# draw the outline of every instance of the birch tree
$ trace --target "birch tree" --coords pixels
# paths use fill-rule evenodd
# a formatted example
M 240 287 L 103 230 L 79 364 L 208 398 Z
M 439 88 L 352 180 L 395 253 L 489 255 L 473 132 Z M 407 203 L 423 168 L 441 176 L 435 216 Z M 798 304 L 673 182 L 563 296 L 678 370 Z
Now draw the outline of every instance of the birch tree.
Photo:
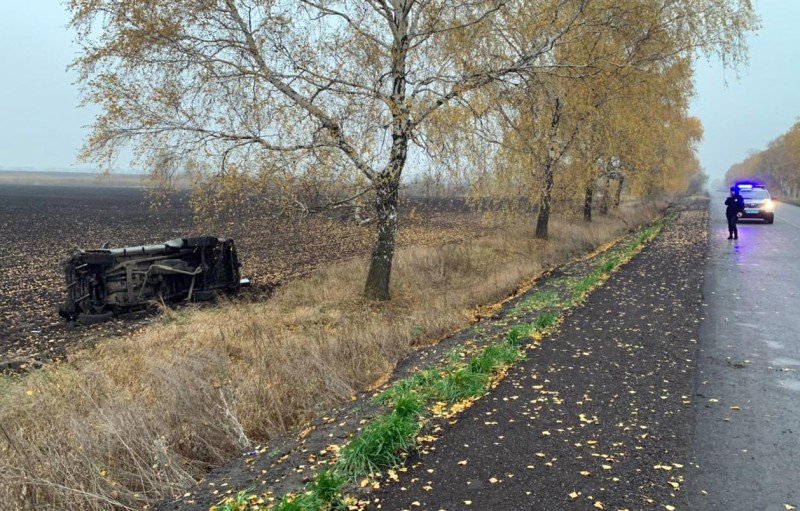
M 85 100 L 103 108 L 83 153 L 84 158 L 109 163 L 125 146 L 133 146 L 138 162 L 157 175 L 188 168 L 203 175 L 264 174 L 281 183 L 325 178 L 359 187 L 354 196 L 371 196 L 377 234 L 365 286 L 365 296 L 374 299 L 388 299 L 397 225 L 398 189 L 412 149 L 423 146 L 426 125 L 434 113 L 492 83 L 543 66 L 543 56 L 553 51 L 576 25 L 586 0 L 69 0 L 73 24 L 83 51 L 75 63 L 85 87 Z M 506 20 L 524 16 L 533 35 L 522 52 L 512 46 Z
M 692 93 L 692 69 L 688 59 L 681 59 L 670 65 L 647 70 L 633 70 L 606 102 L 601 104 L 596 115 L 587 120 L 578 137 L 572 163 L 585 169 L 578 179 L 585 187 L 576 194 L 582 194 L 584 220 L 591 221 L 594 195 L 597 182 L 602 184 L 603 191 L 600 212 L 605 214 L 619 205 L 622 190 L 635 177 L 637 181 L 659 179 L 658 172 L 672 172 L 682 176 L 683 169 L 664 168 L 660 163 L 665 153 L 659 150 L 667 139 L 679 138 L 684 144 L 691 144 L 690 137 L 685 135 L 688 101 Z M 676 143 L 670 150 L 679 152 L 682 148 Z M 648 168 L 650 172 L 639 172 Z
M 575 159 L 577 153 L 570 154 L 576 140 L 594 130 L 601 130 L 614 110 L 636 104 L 640 114 L 660 112 L 663 108 L 686 103 L 692 89 L 668 86 L 663 97 L 653 93 L 652 83 L 678 69 L 687 69 L 691 77 L 691 64 L 700 52 L 718 55 L 734 67 L 746 58 L 744 35 L 758 24 L 748 0 L 635 0 L 620 2 L 598 0 L 587 4 L 583 10 L 580 23 L 554 51 L 542 56 L 550 66 L 519 75 L 517 83 L 499 83 L 500 93 L 490 89 L 496 100 L 494 108 L 482 111 L 488 119 L 480 125 L 486 129 L 479 135 L 500 145 L 504 167 L 495 171 L 503 184 L 515 182 L 502 174 L 515 173 L 531 183 L 527 187 L 538 207 L 536 238 L 547 238 L 553 190 L 565 158 Z M 592 147 L 584 141 L 581 151 L 595 152 L 591 166 L 620 182 L 619 155 L 614 154 L 608 137 L 598 137 L 596 133 L 589 133 L 587 138 L 609 147 Z M 585 217 L 589 219 L 595 174 L 589 172 L 583 194 Z M 511 23 L 517 38 L 523 42 L 531 35 L 526 23 Z M 629 139 L 617 130 L 618 137 L 639 150 L 652 139 Z M 666 97 L 674 92 L 678 93 L 678 98 Z
M 779 193 L 785 197 L 793 199 L 800 197 L 800 123 L 796 123 L 789 130 L 770 142 L 763 151 L 755 151 L 742 161 L 730 167 L 726 174 L 726 180 L 730 183 L 740 180 L 755 179 L 766 183 L 773 194 Z

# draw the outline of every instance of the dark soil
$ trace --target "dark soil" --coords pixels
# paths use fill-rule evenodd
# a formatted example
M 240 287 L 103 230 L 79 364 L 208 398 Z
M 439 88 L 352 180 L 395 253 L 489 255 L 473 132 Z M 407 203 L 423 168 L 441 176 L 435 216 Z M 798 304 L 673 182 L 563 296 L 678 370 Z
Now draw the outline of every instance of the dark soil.
M 454 425 L 446 425 L 438 440 L 407 461 L 408 471 L 400 474 L 398 482 L 387 482 L 369 499 L 383 510 L 417 509 L 434 510 L 556 510 L 687 509 L 683 490 L 685 467 L 691 461 L 690 442 L 693 414 L 691 403 L 701 311 L 702 270 L 706 256 L 706 213 L 704 204 L 697 204 L 674 220 L 650 246 L 590 295 L 584 307 L 573 312 L 554 335 L 546 339 L 489 394 L 465 412 Z
M 45 360 L 62 356 L 67 348 L 98 336 L 120 334 L 130 331 L 142 323 L 117 321 L 85 328 L 70 329 L 57 314 L 57 308 L 64 296 L 64 278 L 60 263 L 76 248 L 97 248 L 107 241 L 114 245 L 134 244 L 177 237 L 191 228 L 180 208 L 168 209 L 160 213 L 151 213 L 142 203 L 144 197 L 141 191 L 133 188 L 69 187 L 2 185 L 0 190 L 0 231 L 4 232 L 0 244 L 0 356 L 0 362 L 17 359 L 22 361 Z
M 101 337 L 130 334 L 153 320 L 152 316 L 113 321 L 88 327 L 69 328 L 56 312 L 63 297 L 64 278 L 60 263 L 76 248 L 96 248 L 107 242 L 112 246 L 127 246 L 161 242 L 178 237 L 207 234 L 235 238 L 244 274 L 256 285 L 241 298 L 261 298 L 278 284 L 333 261 L 370 253 L 373 226 L 359 226 L 340 211 L 336 217 L 316 216 L 310 219 L 280 218 L 274 214 L 260 218 L 228 218 L 203 226 L 196 224 L 185 196 L 174 196 L 169 207 L 152 210 L 142 189 L 95 186 L 40 186 L 0 183 L 0 364 L 0 370 L 20 371 L 38 366 L 41 361 L 62 358 L 71 347 L 82 346 Z M 478 214 L 470 212 L 462 199 L 417 199 L 405 202 L 401 212 L 403 224 L 399 237 L 400 245 L 444 243 L 481 235 L 487 230 Z

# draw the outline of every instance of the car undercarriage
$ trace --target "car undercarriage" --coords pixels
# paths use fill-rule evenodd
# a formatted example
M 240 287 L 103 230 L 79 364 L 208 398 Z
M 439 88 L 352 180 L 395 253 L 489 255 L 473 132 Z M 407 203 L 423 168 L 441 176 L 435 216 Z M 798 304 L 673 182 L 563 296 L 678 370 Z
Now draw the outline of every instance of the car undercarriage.
M 213 299 L 218 293 L 235 292 L 241 287 L 239 264 L 233 240 L 208 236 L 173 239 L 162 244 L 107 249 L 79 250 L 63 263 L 66 280 L 66 300 L 59 310 L 60 315 L 69 321 L 85 324 L 101 321 L 115 316 L 149 308 L 158 302 L 169 303 L 184 301 L 204 301 Z

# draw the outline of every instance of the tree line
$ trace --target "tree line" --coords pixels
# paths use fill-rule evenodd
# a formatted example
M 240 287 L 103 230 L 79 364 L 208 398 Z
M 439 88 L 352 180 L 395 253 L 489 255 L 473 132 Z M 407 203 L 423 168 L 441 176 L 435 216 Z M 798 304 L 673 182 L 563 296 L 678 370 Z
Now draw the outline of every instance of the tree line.
M 597 187 L 616 200 L 624 187 L 638 197 L 684 190 L 700 171 L 694 149 L 703 132 L 698 121 L 688 116 L 694 61 L 701 55 L 715 55 L 735 66 L 747 56 L 744 38 L 758 23 L 749 0 L 369 0 L 69 0 L 68 5 L 81 51 L 73 66 L 79 71 L 86 101 L 102 108 L 81 156 L 109 166 L 122 148 L 133 147 L 137 164 L 149 169 L 154 179 L 168 181 L 178 172 L 191 175 L 197 207 L 203 209 L 259 190 L 282 208 L 309 211 L 355 203 L 367 204 L 377 233 L 364 290 L 367 298 L 388 300 L 398 221 L 397 208 L 404 173 L 448 172 L 477 196 L 527 200 L 537 207 L 536 237 L 547 238 L 550 217 L 561 198 L 581 204 L 585 220 L 591 220 Z
M 729 184 L 739 180 L 749 180 L 754 179 L 765 183 L 772 192 L 786 198 L 796 199 L 800 198 L 800 123 L 796 123 L 787 131 L 769 143 L 766 149 L 752 153 L 741 162 L 732 165 L 726 174 L 725 179 Z

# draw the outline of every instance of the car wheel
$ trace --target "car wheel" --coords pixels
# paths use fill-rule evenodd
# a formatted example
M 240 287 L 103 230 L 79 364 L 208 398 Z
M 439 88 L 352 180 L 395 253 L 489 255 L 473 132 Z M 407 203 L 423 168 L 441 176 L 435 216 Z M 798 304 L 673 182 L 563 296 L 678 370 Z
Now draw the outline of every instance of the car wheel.
M 770 215 L 765 218 L 765 223 L 769 224 L 773 224 L 774 222 L 774 214 L 772 215 Z

